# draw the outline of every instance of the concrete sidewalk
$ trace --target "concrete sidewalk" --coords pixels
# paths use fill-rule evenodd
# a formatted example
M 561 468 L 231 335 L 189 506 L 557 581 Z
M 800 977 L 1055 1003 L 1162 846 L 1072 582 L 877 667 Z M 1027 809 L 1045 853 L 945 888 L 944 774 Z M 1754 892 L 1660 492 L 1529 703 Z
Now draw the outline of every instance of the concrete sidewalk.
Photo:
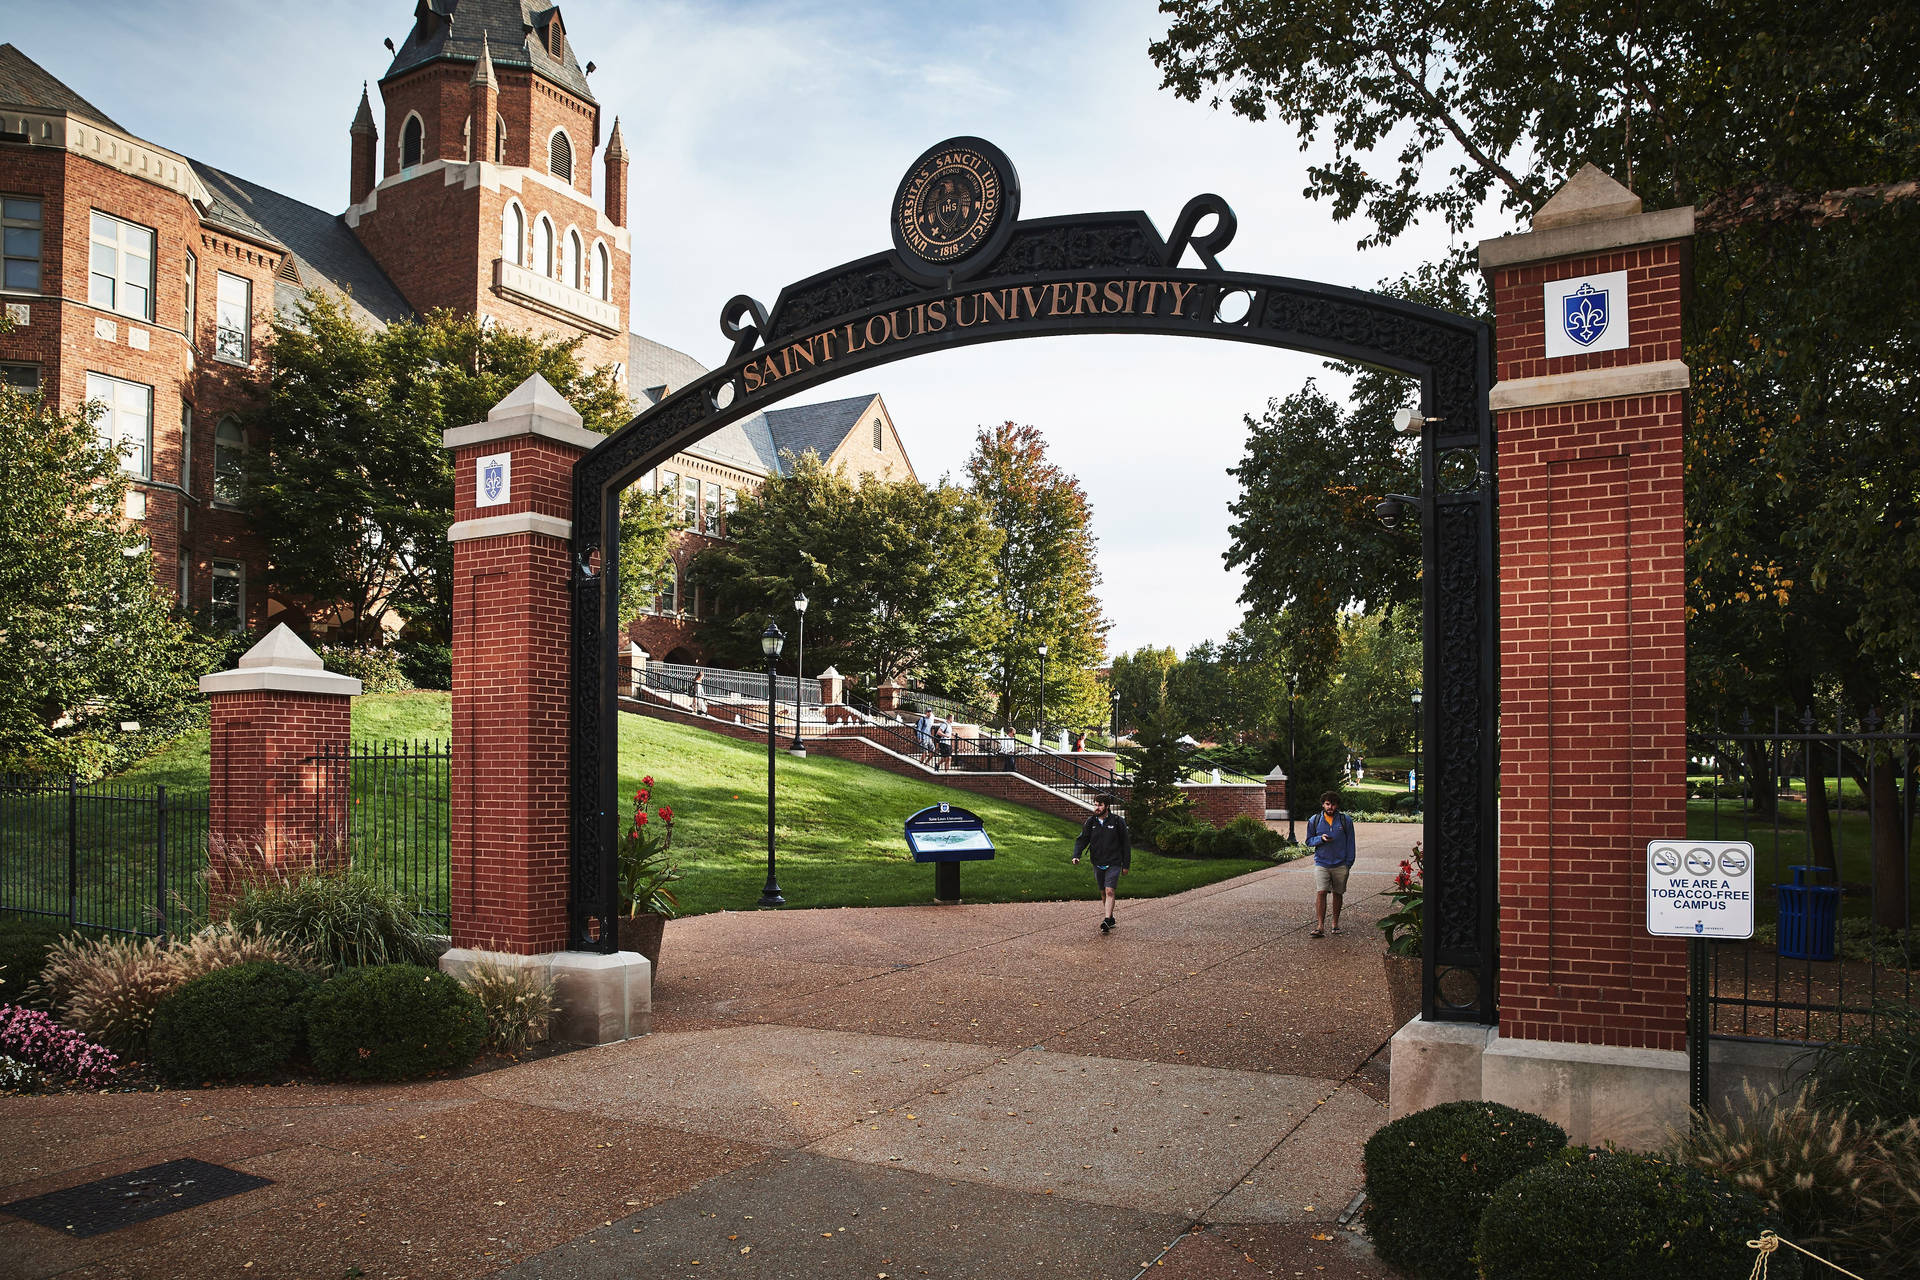
M 1379 953 L 1383 890 L 1419 828 L 1363 826 L 1344 937 L 1308 939 L 1313 877 L 1302 861 L 1164 899 L 1121 903 L 1114 935 L 1099 934 L 1095 902 L 721 914 L 674 922 L 668 929 L 652 1036 L 457 1080 L 375 1088 L 305 1085 L 162 1094 L 0 1099 L 0 1200 L 15 1200 L 187 1155 L 271 1178 L 274 1185 L 85 1240 L 0 1215 L 0 1275 L 391 1277 L 978 1277 L 1016 1275 L 1102 1277 L 1390 1276 L 1336 1219 L 1361 1184 L 1360 1146 L 1385 1118 L 1383 1046 L 1391 1031 Z

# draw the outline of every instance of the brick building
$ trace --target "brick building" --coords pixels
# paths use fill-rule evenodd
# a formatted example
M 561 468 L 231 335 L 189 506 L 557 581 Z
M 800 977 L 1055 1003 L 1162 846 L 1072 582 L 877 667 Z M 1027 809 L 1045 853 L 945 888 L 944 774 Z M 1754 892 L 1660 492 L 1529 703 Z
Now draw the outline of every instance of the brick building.
M 582 340 L 583 362 L 616 370 L 637 405 L 653 402 L 704 370 L 693 359 L 630 332 L 631 238 L 626 225 L 629 157 L 616 119 L 607 131 L 559 9 L 523 0 L 420 0 L 411 29 L 377 86 L 381 116 L 365 86 L 348 130 L 348 207 L 336 215 L 213 168 L 128 131 L 13 45 L 0 45 L 0 212 L 5 249 L 0 298 L 16 327 L 0 338 L 0 377 L 52 397 L 64 410 L 99 401 L 103 436 L 128 443 L 125 466 L 134 481 L 125 515 L 144 530 L 158 576 L 177 598 L 218 625 L 258 629 L 288 605 L 270 596 L 270 567 L 245 512 L 239 483 L 245 450 L 260 446 L 244 422 L 270 321 L 312 289 L 348 299 L 357 320 L 374 326 L 439 307 L 522 329 Z M 678 572 L 703 539 L 722 535 L 725 509 L 782 465 L 781 454 L 813 451 L 854 473 L 913 474 L 883 403 L 873 396 L 767 414 L 715 436 L 648 479 L 687 493 L 674 581 L 636 632 L 653 652 L 690 654 L 697 601 L 681 588 Z

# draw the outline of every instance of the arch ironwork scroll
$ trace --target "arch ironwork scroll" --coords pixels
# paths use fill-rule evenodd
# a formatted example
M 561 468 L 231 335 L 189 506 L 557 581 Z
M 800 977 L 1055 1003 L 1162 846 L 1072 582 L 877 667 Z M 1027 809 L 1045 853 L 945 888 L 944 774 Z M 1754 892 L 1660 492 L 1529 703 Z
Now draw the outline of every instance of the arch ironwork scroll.
M 932 270 L 927 262 L 907 262 L 898 246 L 787 286 L 769 311 L 743 294 L 723 307 L 721 329 L 734 345 L 726 363 L 641 413 L 577 463 L 574 471 L 570 947 L 615 950 L 618 782 L 615 737 L 622 628 L 617 593 L 618 495 L 644 473 L 717 429 L 830 380 L 912 356 L 994 341 L 1071 334 L 1155 334 L 1247 342 L 1377 366 L 1410 375 L 1421 388 L 1425 653 L 1423 736 L 1429 747 L 1425 1012 L 1430 1019 L 1492 1023 L 1495 1009 L 1495 739 L 1497 647 L 1491 334 L 1485 323 L 1400 300 L 1316 282 L 1225 270 L 1217 258 L 1234 235 L 1233 213 L 1217 195 L 1190 200 L 1167 240 L 1140 211 L 1014 220 L 1018 182 L 982 257 Z M 1444 490 L 1436 464 L 1443 456 L 1452 466 Z M 1477 464 L 1458 477 L 1463 456 Z

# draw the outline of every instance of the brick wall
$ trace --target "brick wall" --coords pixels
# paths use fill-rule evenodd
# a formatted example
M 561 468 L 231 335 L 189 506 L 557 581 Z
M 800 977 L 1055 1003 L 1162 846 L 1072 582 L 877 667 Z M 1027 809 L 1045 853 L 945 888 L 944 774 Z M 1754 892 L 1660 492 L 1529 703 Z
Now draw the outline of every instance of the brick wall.
M 1508 1037 L 1671 1049 L 1684 1048 L 1685 961 L 1682 943 L 1648 937 L 1643 926 L 1646 841 L 1684 830 L 1685 690 L 1683 472 L 1684 393 L 1675 392 L 1512 409 L 1499 415 L 1501 615 L 1501 1034 Z M 1686 246 L 1672 242 L 1491 272 L 1498 315 L 1498 363 L 1503 381 L 1679 359 Z M 1602 271 L 1627 271 L 1632 329 L 1626 350 L 1547 360 L 1544 355 L 1543 284 Z
M 1263 784 L 1189 783 L 1180 785 L 1179 790 L 1194 803 L 1193 817 L 1217 827 L 1224 826 L 1237 817 L 1246 816 L 1264 823 L 1267 804 L 1267 787 Z
M 343 754 L 350 743 L 350 696 L 255 690 L 212 694 L 210 701 L 210 796 L 209 835 L 213 901 L 224 901 L 244 878 L 256 875 L 294 875 L 319 865 L 336 865 L 344 859 L 348 793 L 333 770 L 310 759 L 324 753 Z

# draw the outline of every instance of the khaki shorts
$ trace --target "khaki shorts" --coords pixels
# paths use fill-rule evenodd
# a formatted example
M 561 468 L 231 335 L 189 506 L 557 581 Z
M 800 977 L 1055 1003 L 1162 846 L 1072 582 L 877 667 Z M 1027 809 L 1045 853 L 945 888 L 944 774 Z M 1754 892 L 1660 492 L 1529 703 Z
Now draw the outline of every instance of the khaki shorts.
M 1316 864 L 1314 868 L 1315 891 L 1336 893 L 1342 895 L 1346 894 L 1349 875 L 1351 869 L 1350 865 L 1329 867 Z

